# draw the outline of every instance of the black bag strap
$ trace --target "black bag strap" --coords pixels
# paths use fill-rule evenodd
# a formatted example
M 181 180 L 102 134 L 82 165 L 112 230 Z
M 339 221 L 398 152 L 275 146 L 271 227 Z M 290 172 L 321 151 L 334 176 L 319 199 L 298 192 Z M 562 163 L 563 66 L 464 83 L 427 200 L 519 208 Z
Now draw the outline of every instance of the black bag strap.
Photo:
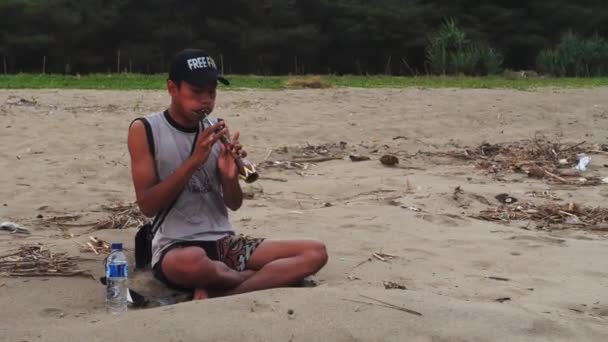
M 183 188 L 175 198 L 166 209 L 162 210 L 154 219 L 152 223 L 152 230 L 151 228 L 152 237 L 154 236 L 166 218 L 169 213 L 177 202 L 183 191 Z M 191 147 L 190 156 L 193 154 L 199 135 L 204 128 L 204 123 L 199 122 L 199 127 L 196 133 Z

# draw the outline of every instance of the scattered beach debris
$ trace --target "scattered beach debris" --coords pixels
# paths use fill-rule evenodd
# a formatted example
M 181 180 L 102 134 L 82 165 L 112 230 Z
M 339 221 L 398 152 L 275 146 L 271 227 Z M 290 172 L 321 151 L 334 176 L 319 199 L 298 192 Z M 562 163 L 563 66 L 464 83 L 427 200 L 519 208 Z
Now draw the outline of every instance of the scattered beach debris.
M 537 229 L 550 230 L 573 228 L 594 231 L 608 231 L 608 208 L 582 206 L 572 202 L 562 205 L 554 203 L 539 205 L 528 203 L 517 205 L 502 205 L 498 207 L 481 211 L 479 214 L 472 217 L 477 219 L 498 222 L 505 222 L 526 220 L 537 222 Z
M 296 163 L 309 163 L 309 164 L 335 160 L 341 160 L 344 158 L 341 156 L 326 156 L 328 157 L 308 158 L 299 159 L 295 159 L 291 162 Z
M 67 256 L 66 253 L 54 253 L 39 243 L 38 245 L 31 245 L 21 246 L 18 251 L 0 256 L 0 274 L 11 276 L 33 277 L 38 276 L 48 277 L 51 276 L 76 276 L 80 275 L 91 276 L 82 270 L 79 270 L 75 262 L 76 258 Z
M 456 186 L 451 196 L 452 200 L 456 202 L 459 208 L 467 208 L 471 206 L 474 200 L 475 201 L 485 205 L 492 205 L 493 203 L 483 196 L 472 192 L 465 191 L 461 186 Z
M 561 164 L 573 162 L 578 159 L 577 156 L 589 149 L 584 141 L 573 145 L 567 146 L 558 142 L 552 142 L 541 135 L 537 135 L 534 140 L 525 140 L 513 143 L 494 144 L 484 143 L 472 150 L 466 149 L 463 153 L 454 155 L 461 158 L 479 160 L 479 167 L 486 168 L 492 168 L 500 170 L 510 169 L 516 171 L 526 166 L 541 166 L 554 167 Z
M 374 252 L 376 253 L 372 253 L 372 256 L 377 259 L 381 261 L 386 262 L 395 258 L 396 258 L 396 256 L 384 253 L 378 252 Z
M 398 164 L 399 163 L 399 159 L 396 156 L 392 155 L 384 155 L 380 158 L 380 162 L 384 165 L 389 166 L 393 166 Z
M 511 280 L 507 278 L 492 276 L 488 276 L 490 277 L 486 277 L 486 278 L 491 280 L 502 281 L 507 282 Z
M 36 100 L 32 98 L 31 100 L 30 100 L 23 98 L 11 96 L 4 102 L 8 105 L 19 106 L 34 106 L 38 104 Z
M 491 173 L 517 172 L 526 174 L 532 178 L 543 179 L 550 183 L 586 186 L 602 185 L 601 178 L 591 175 L 582 176 L 582 171 L 586 170 L 591 158 L 585 153 L 606 153 L 598 149 L 601 147 L 588 145 L 585 141 L 569 145 L 551 141 L 539 134 L 535 139 L 511 143 L 492 144 L 484 143 L 473 149 L 466 149 L 462 151 L 443 153 L 437 153 L 437 155 L 444 155 L 475 162 L 477 167 Z M 576 165 L 575 168 L 566 170 L 570 165 Z M 576 179 L 565 179 L 570 176 Z
M 88 242 L 79 244 L 81 247 L 81 251 L 86 252 L 92 252 L 99 256 L 100 253 L 107 254 L 111 254 L 111 245 L 107 242 L 94 236 L 90 236 Z
M 514 203 L 518 201 L 515 197 L 509 196 L 511 195 L 504 193 L 502 193 L 495 196 L 496 199 L 503 204 L 510 204 Z
M 30 234 L 30 230 L 14 222 L 6 221 L 1 223 L 0 224 L 0 230 L 8 231 L 12 234 Z
M 40 223 L 47 226 L 52 225 L 63 227 L 75 227 L 88 226 L 92 225 L 91 223 L 81 224 L 77 224 L 72 222 L 76 221 L 82 217 L 82 215 L 60 215 L 62 216 L 57 216 L 41 217 L 37 216 L 40 220 Z
M 111 206 L 102 206 L 102 209 L 111 213 L 108 218 L 97 223 L 93 227 L 94 230 L 109 229 L 119 229 L 134 228 L 142 226 L 149 220 L 140 210 L 135 202 L 127 204 L 119 204 Z
M 530 197 L 539 198 L 545 198 L 549 199 L 553 201 L 561 201 L 562 199 L 560 198 L 555 194 L 549 191 L 529 191 L 531 192 L 526 192 L 526 195 Z
M 366 263 L 371 262 L 372 262 L 372 258 L 370 258 L 372 257 L 368 258 L 363 261 L 362 261 L 353 267 L 353 269 L 354 269 Z
M 262 177 L 259 179 L 264 180 L 280 182 L 288 182 L 288 180 L 287 179 L 271 177 Z
M 75 227 L 91 227 L 95 230 L 108 229 L 122 229 L 139 227 L 149 221 L 149 220 L 140 210 L 136 203 L 132 202 L 127 204 L 102 205 L 102 210 L 110 213 L 110 215 L 105 219 L 95 222 L 76 223 L 83 215 L 68 215 L 44 217 L 38 216 L 40 224 L 47 226 L 53 225 L 64 228 Z
M 379 306 L 388 308 L 408 313 L 418 316 L 423 316 L 421 313 L 416 311 L 399 306 L 368 296 L 360 294 L 359 296 L 360 296 L 366 299 L 373 301 L 377 303 L 373 303 L 362 301 L 343 298 L 341 299 L 350 302 L 362 304 Z
M 309 163 L 326 161 L 338 159 L 343 159 L 345 154 L 345 150 L 347 146 L 346 142 L 341 141 L 337 143 L 330 143 L 315 145 L 309 144 L 285 147 L 279 148 L 273 151 L 278 154 L 282 155 L 287 158 L 281 158 L 281 160 L 288 160 L 294 162 L 309 162 Z
M 354 154 L 350 154 L 352 155 L 349 155 L 350 160 L 354 162 L 366 161 L 370 160 L 370 157 L 361 155 Z
M 268 160 L 272 154 L 273 153 L 273 149 L 267 149 L 267 152 L 263 160 L 264 162 Z
M 575 165 L 575 170 L 580 171 L 586 171 L 587 169 L 588 164 L 591 162 L 591 158 L 585 154 L 584 153 L 577 155 L 578 159 L 578 162 L 576 166 Z
M 268 161 L 263 164 L 264 166 L 269 167 L 281 168 L 289 170 L 292 169 L 301 169 L 306 170 L 309 168 L 309 164 L 305 163 L 300 163 L 288 161 L 280 161 L 276 160 L 278 161 Z
M 510 301 L 512 299 L 509 297 L 504 297 L 500 298 L 494 300 L 497 302 L 502 303 L 506 301 Z
M 407 288 L 405 285 L 397 283 L 398 282 L 388 281 L 384 281 L 383 284 L 386 290 L 387 289 L 394 289 L 407 290 Z

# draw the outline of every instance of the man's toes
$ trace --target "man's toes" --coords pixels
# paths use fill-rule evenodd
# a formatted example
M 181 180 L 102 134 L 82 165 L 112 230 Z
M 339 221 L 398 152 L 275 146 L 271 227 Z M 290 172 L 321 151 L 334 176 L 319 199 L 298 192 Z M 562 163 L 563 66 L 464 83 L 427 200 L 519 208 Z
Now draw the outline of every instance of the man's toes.
M 204 289 L 195 289 L 193 297 L 193 300 L 201 300 L 209 298 L 209 296 L 208 292 Z

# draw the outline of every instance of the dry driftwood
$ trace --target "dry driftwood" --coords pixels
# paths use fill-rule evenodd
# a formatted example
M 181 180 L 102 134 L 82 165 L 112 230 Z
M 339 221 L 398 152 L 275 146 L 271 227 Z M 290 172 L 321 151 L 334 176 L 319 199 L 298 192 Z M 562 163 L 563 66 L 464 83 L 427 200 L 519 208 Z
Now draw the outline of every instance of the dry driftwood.
M 267 155 L 261 166 L 270 167 L 278 167 L 286 169 L 307 169 L 310 164 L 334 160 L 342 160 L 345 155 L 345 149 L 347 144 L 344 142 L 338 142 L 340 143 L 314 145 L 308 144 L 301 146 L 296 146 L 284 147 L 272 150 L 272 153 L 280 154 L 284 156 L 280 159 L 272 161 L 267 160 L 270 154 Z
M 477 215 L 471 216 L 477 219 L 498 222 L 506 222 L 524 220 L 532 221 L 536 222 L 538 227 L 547 230 L 571 228 L 586 230 L 600 230 L 608 224 L 608 208 L 581 206 L 572 202 L 564 205 L 552 203 L 537 205 L 531 203 L 503 205 L 482 211 Z
M 378 302 L 379 303 L 384 305 L 380 305 L 383 306 L 395 309 L 401 311 L 405 312 L 419 316 L 422 316 L 422 314 L 416 311 L 401 307 L 375 298 L 369 296 L 363 295 L 360 294 L 361 297 Z
M 30 277 L 41 276 L 65 276 L 88 275 L 85 271 L 77 269 L 76 258 L 67 256 L 66 253 L 53 253 L 41 245 L 28 245 L 20 247 L 19 251 L 9 254 L 0 257 L 0 273 L 10 276 L 26 276 Z
M 91 227 L 95 230 L 104 229 L 121 229 L 138 227 L 146 223 L 148 220 L 139 209 L 136 203 L 130 203 L 126 204 L 121 204 L 106 206 L 102 206 L 102 209 L 110 214 L 107 218 L 97 222 L 73 223 L 82 217 L 81 215 L 72 215 L 56 216 L 39 219 L 42 224 L 53 225 L 64 227 Z
M 407 290 L 407 287 L 404 285 L 396 282 L 390 281 L 384 281 L 383 284 L 386 290 L 387 289 L 394 289 Z
M 575 165 L 579 154 L 594 151 L 585 141 L 570 145 L 550 141 L 544 137 L 539 135 L 532 140 L 526 140 L 514 143 L 494 144 L 484 143 L 475 148 L 440 154 L 475 162 L 477 167 L 493 173 L 510 172 L 526 173 L 530 177 L 545 179 L 547 182 L 563 184 L 588 186 L 601 184 L 601 179 L 585 175 L 569 170 L 563 172 L 559 169 L 570 168 Z M 573 180 L 568 180 L 564 177 L 578 177 Z
M 136 203 L 130 203 L 125 205 L 106 206 L 102 206 L 103 209 L 111 213 L 108 218 L 99 222 L 93 226 L 93 229 L 99 230 L 100 229 L 121 229 L 139 227 L 146 223 L 148 220 L 139 209 Z
M 79 244 L 82 252 L 91 252 L 91 251 L 97 255 L 101 253 L 108 254 L 111 252 L 111 245 L 107 242 L 101 239 L 91 236 L 90 237 L 88 242 Z

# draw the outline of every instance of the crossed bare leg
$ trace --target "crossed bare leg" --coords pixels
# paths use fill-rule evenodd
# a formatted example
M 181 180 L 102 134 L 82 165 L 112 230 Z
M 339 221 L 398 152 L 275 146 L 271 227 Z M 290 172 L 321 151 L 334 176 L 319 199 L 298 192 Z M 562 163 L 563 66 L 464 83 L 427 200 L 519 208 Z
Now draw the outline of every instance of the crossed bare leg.
M 203 249 L 196 247 L 186 247 L 169 251 L 163 259 L 162 266 L 163 272 L 168 279 L 177 284 L 184 286 L 195 288 L 194 299 L 202 299 L 213 297 L 231 295 L 260 290 L 280 287 L 293 286 L 306 277 L 316 273 L 327 263 L 328 257 L 324 243 L 313 240 L 265 240 L 255 251 L 247 265 L 247 269 L 241 272 L 234 271 L 221 262 L 209 259 Z

